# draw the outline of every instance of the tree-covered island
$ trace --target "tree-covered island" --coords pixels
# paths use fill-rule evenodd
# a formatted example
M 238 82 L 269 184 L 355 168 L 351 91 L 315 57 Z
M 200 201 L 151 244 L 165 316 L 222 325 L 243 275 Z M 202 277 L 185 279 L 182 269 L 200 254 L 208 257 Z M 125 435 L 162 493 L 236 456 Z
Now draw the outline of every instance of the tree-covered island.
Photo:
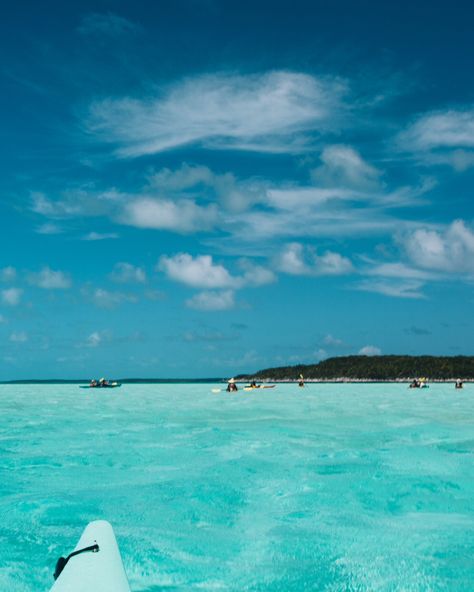
M 316 364 L 277 367 L 260 370 L 253 374 L 238 375 L 237 380 L 284 381 L 293 381 L 298 379 L 299 375 L 303 375 L 305 380 L 326 381 L 346 380 L 365 381 L 408 381 L 417 377 L 425 377 L 429 380 L 454 380 L 458 378 L 465 380 L 474 379 L 474 356 L 421 356 L 387 355 L 373 356 L 354 355 L 329 358 Z

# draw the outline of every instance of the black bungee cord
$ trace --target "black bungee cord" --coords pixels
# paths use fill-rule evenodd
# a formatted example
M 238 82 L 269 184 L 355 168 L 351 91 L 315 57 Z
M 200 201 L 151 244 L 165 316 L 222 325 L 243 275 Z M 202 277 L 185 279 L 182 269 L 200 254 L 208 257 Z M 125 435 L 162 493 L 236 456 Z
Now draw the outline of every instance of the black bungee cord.
M 60 557 L 57 561 L 54 574 L 54 579 L 57 580 L 57 579 L 70 559 L 75 556 L 87 552 L 91 552 L 96 553 L 100 551 L 99 546 L 96 542 L 95 544 L 73 552 L 69 554 L 66 558 Z

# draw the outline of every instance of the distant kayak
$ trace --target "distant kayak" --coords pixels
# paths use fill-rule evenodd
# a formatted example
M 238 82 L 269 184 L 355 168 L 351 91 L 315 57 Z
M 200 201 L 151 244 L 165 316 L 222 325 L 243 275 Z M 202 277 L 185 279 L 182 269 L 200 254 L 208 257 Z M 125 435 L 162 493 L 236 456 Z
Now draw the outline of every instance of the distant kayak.
M 104 520 L 99 520 L 88 524 L 74 550 L 67 558 L 62 557 L 58 560 L 54 576 L 56 581 L 49 592 L 91 592 L 95 590 L 102 592 L 130 592 L 130 589 L 112 526 Z
M 245 391 L 249 391 L 259 389 L 267 389 L 274 388 L 277 386 L 275 385 L 258 385 L 254 386 L 247 386 L 242 389 Z
M 101 384 L 91 385 L 80 385 L 80 388 L 87 389 L 96 389 L 113 388 L 117 388 L 121 386 L 121 383 L 116 382 L 112 382 L 112 383 Z

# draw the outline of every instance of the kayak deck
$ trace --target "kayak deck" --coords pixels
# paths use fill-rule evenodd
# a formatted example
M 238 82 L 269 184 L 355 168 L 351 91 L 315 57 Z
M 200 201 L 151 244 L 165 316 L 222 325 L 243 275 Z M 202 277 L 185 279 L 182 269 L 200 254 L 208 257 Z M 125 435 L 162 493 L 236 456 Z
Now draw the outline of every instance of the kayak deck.
M 130 592 L 130 589 L 112 526 L 107 521 L 99 520 L 88 524 L 74 550 L 75 552 L 84 550 L 84 552 L 71 556 L 64 566 L 50 592 Z M 93 551 L 87 549 L 92 547 L 99 550 Z

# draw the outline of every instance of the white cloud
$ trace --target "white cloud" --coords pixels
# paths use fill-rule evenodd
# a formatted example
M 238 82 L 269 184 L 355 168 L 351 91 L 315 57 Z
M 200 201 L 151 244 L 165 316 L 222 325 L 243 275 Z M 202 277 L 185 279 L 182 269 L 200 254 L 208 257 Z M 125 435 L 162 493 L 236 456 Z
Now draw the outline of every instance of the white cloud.
M 319 256 L 314 250 L 299 243 L 291 243 L 286 245 L 277 257 L 276 262 L 277 268 L 281 271 L 293 275 L 310 275 L 314 276 L 329 275 L 341 275 L 353 272 L 353 265 L 349 259 L 335 252 L 327 251 Z
M 261 182 L 251 181 L 239 182 L 233 174 L 229 172 L 221 174 L 216 174 L 207 167 L 183 163 L 178 170 L 163 169 L 149 177 L 149 189 L 163 192 L 167 195 L 173 194 L 180 195 L 184 193 L 190 193 L 196 195 L 207 195 L 208 199 L 220 202 L 225 209 L 234 212 L 243 211 L 251 205 L 265 200 L 266 189 Z
M 117 292 L 113 292 L 100 288 L 98 288 L 91 290 L 88 286 L 82 290 L 82 292 L 86 298 L 94 303 L 97 307 L 107 309 L 113 309 L 123 303 L 136 303 L 138 300 L 136 296 Z
M 202 291 L 186 301 L 186 305 L 190 308 L 206 311 L 221 310 L 226 310 L 234 308 L 235 304 L 234 299 L 234 292 L 231 290 L 225 290 L 221 291 Z
M 43 216 L 55 219 L 60 219 L 69 217 L 80 216 L 83 212 L 80 202 L 69 199 L 64 199 L 60 201 L 54 201 L 46 197 L 43 193 L 37 192 L 33 192 L 31 195 L 32 204 L 31 208 L 33 212 L 37 213 Z
M 453 109 L 445 111 L 436 111 L 424 114 L 398 136 L 398 143 L 401 148 L 409 152 L 418 152 L 427 164 L 448 164 L 460 172 L 474 165 L 474 110 L 471 106 L 464 109 Z
M 439 276 L 433 273 L 410 266 L 400 262 L 393 263 L 386 263 L 377 265 L 365 271 L 368 275 L 385 277 L 423 280 L 437 279 Z
M 344 145 L 333 145 L 325 148 L 321 155 L 322 165 L 312 171 L 311 175 L 314 182 L 324 186 L 337 187 L 346 187 L 357 190 L 370 191 L 379 188 L 379 180 L 381 173 L 374 167 L 365 162 L 358 152 L 354 148 Z
M 324 337 L 323 342 L 324 344 L 331 347 L 339 347 L 344 345 L 344 342 L 341 340 L 332 336 L 331 334 L 328 334 Z
M 162 199 L 144 198 L 139 198 L 125 205 L 122 213 L 119 217 L 119 221 L 123 224 L 143 228 L 166 230 L 184 233 L 204 231 L 210 229 L 216 224 L 218 211 L 215 205 L 201 206 L 190 200 L 183 199 L 176 201 Z
M 346 257 L 334 252 L 326 251 L 325 253 L 319 256 L 315 254 L 314 259 L 314 267 L 316 275 L 340 275 L 350 273 L 353 271 L 353 266 L 350 260 Z
M 359 355 L 370 356 L 377 356 L 382 354 L 381 350 L 377 347 L 370 345 L 366 345 L 360 349 L 358 353 Z
M 193 287 L 202 288 L 224 288 L 231 287 L 238 281 L 232 277 L 224 266 L 214 263 L 212 257 L 208 255 L 203 255 L 194 257 L 185 253 L 181 253 L 172 257 L 164 256 L 160 257 L 157 269 L 165 272 L 168 277 L 174 280 Z
M 0 280 L 4 282 L 10 282 L 15 280 L 17 275 L 16 270 L 13 266 L 7 266 L 1 269 L 0 270 Z
M 109 12 L 105 14 L 97 13 L 88 14 L 83 18 L 81 23 L 77 30 L 80 34 L 88 36 L 92 35 L 114 37 L 122 37 L 125 35 L 135 34 L 141 31 L 140 26 L 118 15 Z
M 235 285 L 237 288 L 239 283 L 242 287 L 247 286 L 256 286 L 256 287 L 272 283 L 276 281 L 276 275 L 270 270 L 262 266 L 254 264 L 253 262 L 248 259 L 241 259 L 239 262 L 239 267 L 244 271 L 244 275 L 238 279 Z
M 232 276 L 223 265 L 214 263 L 212 256 L 208 255 L 193 256 L 184 252 L 171 257 L 162 256 L 157 265 L 156 269 L 164 272 L 169 278 L 192 287 L 201 288 L 231 288 L 235 290 L 247 287 L 257 287 L 275 282 L 277 278 L 274 272 L 245 258 L 239 259 L 238 264 L 244 275 Z
M 19 304 L 21 297 L 23 293 L 23 290 L 19 288 L 10 288 L 2 291 L 1 292 L 2 301 L 6 304 L 11 306 L 15 306 Z
M 114 269 L 110 275 L 111 280 L 118 283 L 146 283 L 146 274 L 144 270 L 129 263 L 123 262 L 118 262 L 114 267 Z
M 38 234 L 51 235 L 59 234 L 63 233 L 63 229 L 57 225 L 52 223 L 45 223 L 36 228 L 36 231 Z M 41 213 L 39 210 L 37 213 Z
M 355 285 L 355 288 L 359 290 L 379 293 L 388 296 L 400 298 L 419 299 L 425 298 L 425 295 L 421 292 L 424 282 L 415 280 L 405 280 L 401 279 L 395 280 L 364 280 Z
M 443 231 L 428 230 L 420 228 L 400 239 L 402 244 L 411 260 L 416 265 L 425 269 L 436 270 L 451 273 L 474 273 L 474 234 L 465 224 L 462 220 L 456 220 Z
M 469 109 L 459 110 L 437 111 L 425 114 L 420 117 L 406 130 L 400 135 L 399 140 L 408 150 L 430 150 L 438 148 L 474 148 L 474 109 L 470 108 Z
M 293 275 L 308 275 L 310 272 L 309 268 L 303 260 L 303 245 L 299 243 L 290 243 L 284 248 L 278 257 L 277 264 L 279 271 Z
M 86 235 L 82 237 L 82 240 L 89 241 L 97 241 L 101 240 L 114 239 L 118 238 L 118 234 L 114 233 L 98 233 L 93 231 L 91 232 L 90 232 Z
M 89 335 L 86 340 L 86 346 L 89 347 L 98 347 L 101 343 L 103 341 L 103 337 L 100 331 L 95 331 Z
M 156 96 L 141 100 L 129 98 L 104 100 L 92 103 L 86 124 L 89 131 L 110 142 L 117 143 L 121 156 L 136 156 L 155 153 L 192 143 L 198 143 L 216 148 L 237 148 L 264 151 L 292 152 L 301 148 L 304 138 L 296 134 L 308 131 L 320 131 L 336 127 L 341 115 L 342 98 L 346 91 L 345 84 L 335 79 L 323 78 L 319 79 L 306 74 L 281 71 L 275 71 L 260 75 L 239 76 L 235 75 L 208 75 L 186 79 L 172 86 L 158 90 Z
M 31 273 L 28 278 L 30 283 L 44 289 L 67 289 L 71 287 L 72 283 L 69 277 L 61 271 L 55 271 L 46 266 L 39 273 Z
M 28 340 L 28 336 L 26 332 L 22 331 L 18 332 L 13 332 L 10 336 L 10 341 L 16 343 L 24 343 Z

